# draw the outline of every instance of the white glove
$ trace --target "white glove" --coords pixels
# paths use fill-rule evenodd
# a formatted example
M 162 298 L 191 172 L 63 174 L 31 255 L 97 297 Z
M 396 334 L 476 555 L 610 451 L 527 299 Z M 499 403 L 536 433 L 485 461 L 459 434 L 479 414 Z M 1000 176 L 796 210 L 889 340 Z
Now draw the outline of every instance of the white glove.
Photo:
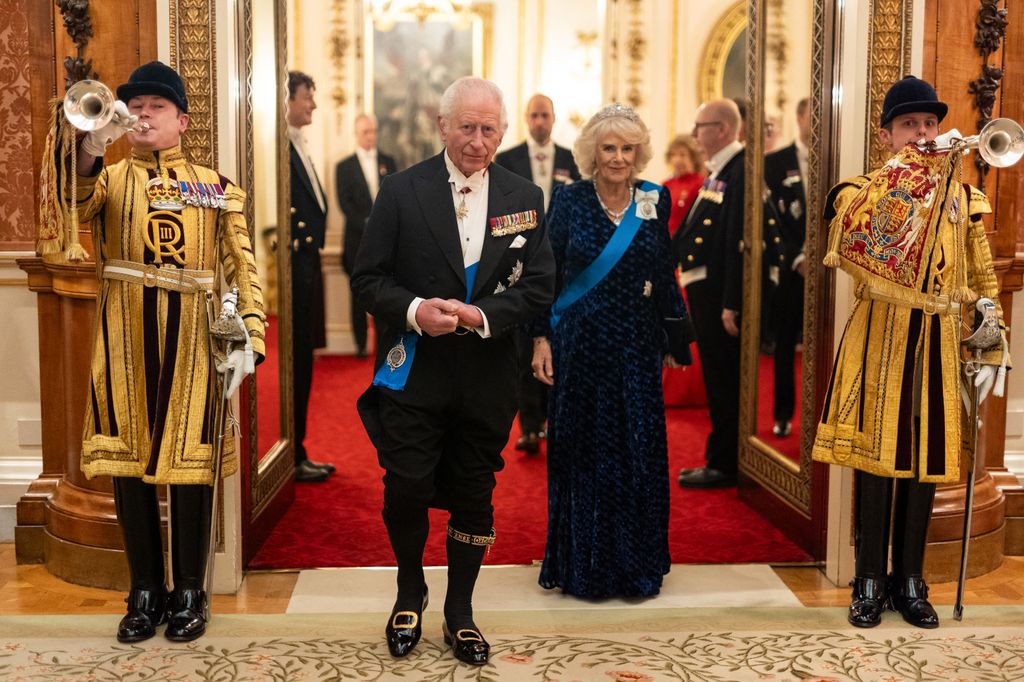
M 237 289 L 230 290 L 222 295 L 222 307 L 220 313 L 221 317 L 235 317 L 237 310 L 237 302 L 238 296 Z
M 996 382 L 997 375 L 999 368 L 993 365 L 981 365 L 977 372 L 973 377 L 974 384 L 978 393 L 978 404 L 980 406 L 992 390 Z M 971 398 L 965 386 L 961 383 L 961 395 L 962 401 L 968 414 L 970 414 L 971 408 Z M 997 390 L 995 394 L 1000 397 L 1001 393 Z
M 998 368 L 993 365 L 982 365 L 974 378 L 974 382 L 978 395 L 979 406 L 986 399 L 994 385 Z
M 244 350 L 240 349 L 230 352 L 224 362 L 219 362 L 216 368 L 218 372 L 226 375 L 225 399 L 230 399 L 238 389 L 244 377 L 249 374 L 253 374 L 255 370 L 254 356 L 251 347 Z
M 138 120 L 137 116 L 130 114 L 124 102 L 118 100 L 113 103 L 114 114 L 111 120 L 103 127 L 87 133 L 82 142 L 82 150 L 94 157 L 103 157 L 108 146 L 134 127 Z

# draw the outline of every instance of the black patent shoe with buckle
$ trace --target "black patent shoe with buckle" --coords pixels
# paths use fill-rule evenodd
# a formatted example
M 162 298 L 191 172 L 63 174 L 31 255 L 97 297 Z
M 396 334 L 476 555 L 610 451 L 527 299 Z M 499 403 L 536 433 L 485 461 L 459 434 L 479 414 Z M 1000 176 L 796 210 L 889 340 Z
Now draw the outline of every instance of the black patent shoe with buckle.
M 901 578 L 894 576 L 890 578 L 889 590 L 890 596 L 890 607 L 901 614 L 906 622 L 917 627 L 932 629 L 939 627 L 939 619 L 935 610 L 927 599 L 928 593 L 928 588 L 923 578 L 916 576 Z
M 157 590 L 132 589 L 126 599 L 127 607 L 127 613 L 121 620 L 118 627 L 116 636 L 118 641 L 124 643 L 131 643 L 145 640 L 155 635 L 156 627 L 164 623 L 167 615 L 166 609 L 167 595 L 166 591 L 162 588 Z
M 167 639 L 174 641 L 191 641 L 204 634 L 206 627 L 206 591 L 195 589 L 182 589 L 172 592 L 169 608 L 168 623 L 165 635 Z
M 483 637 L 479 630 L 471 628 L 458 629 L 453 635 L 448 628 L 447 623 L 443 621 L 442 628 L 445 643 L 452 647 L 453 654 L 460 661 L 473 665 L 482 666 L 488 662 L 490 649 L 489 644 Z
M 424 585 L 424 593 L 422 606 L 420 612 L 410 611 L 394 611 L 385 629 L 386 640 L 389 651 L 392 656 L 398 658 L 407 656 L 420 640 L 422 631 L 422 613 L 428 605 L 428 589 Z
M 851 602 L 848 613 L 848 622 L 855 627 L 866 628 L 875 627 L 880 623 L 882 614 L 885 609 L 886 603 L 885 581 L 880 579 L 861 577 L 855 577 L 851 584 L 853 588 Z

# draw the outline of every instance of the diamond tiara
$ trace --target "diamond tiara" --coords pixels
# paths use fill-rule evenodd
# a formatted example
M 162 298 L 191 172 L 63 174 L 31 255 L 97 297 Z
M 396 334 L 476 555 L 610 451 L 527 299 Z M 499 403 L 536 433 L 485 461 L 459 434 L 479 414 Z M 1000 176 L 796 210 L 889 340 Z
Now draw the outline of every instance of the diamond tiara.
M 594 122 L 612 117 L 622 117 L 627 119 L 634 123 L 640 123 L 640 118 L 632 107 L 618 103 L 614 103 L 604 107 L 595 114 L 593 118 Z

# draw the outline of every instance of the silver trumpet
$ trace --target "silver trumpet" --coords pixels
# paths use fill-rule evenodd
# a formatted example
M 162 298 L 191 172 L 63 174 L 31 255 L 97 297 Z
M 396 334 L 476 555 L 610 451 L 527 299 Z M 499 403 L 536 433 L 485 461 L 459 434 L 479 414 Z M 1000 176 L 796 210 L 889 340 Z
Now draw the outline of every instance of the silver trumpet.
M 951 144 L 942 146 L 931 143 L 918 143 L 921 148 L 930 151 L 956 151 L 963 152 L 976 148 L 980 156 L 992 167 L 1003 168 L 1012 166 L 1024 157 L 1024 128 L 1012 119 L 1006 118 L 1000 118 L 992 120 L 983 127 L 979 134 L 960 139 L 954 139 Z
M 64 114 L 69 122 L 77 129 L 86 132 L 97 130 L 107 125 L 114 117 L 116 113 L 114 108 L 115 96 L 108 86 L 98 81 L 92 80 L 83 80 L 75 83 L 67 90 L 63 103 Z M 133 125 L 125 126 L 131 132 L 140 133 L 151 129 L 147 122 L 139 122 Z

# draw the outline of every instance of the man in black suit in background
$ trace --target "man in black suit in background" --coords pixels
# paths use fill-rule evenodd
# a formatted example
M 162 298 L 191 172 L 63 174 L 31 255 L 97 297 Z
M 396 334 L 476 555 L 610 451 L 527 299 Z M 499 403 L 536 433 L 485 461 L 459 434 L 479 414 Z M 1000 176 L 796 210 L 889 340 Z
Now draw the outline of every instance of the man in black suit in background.
M 337 163 L 335 175 L 338 202 L 345 219 L 342 258 L 342 267 L 347 276 L 351 277 L 355 260 L 363 235 L 364 229 L 381 181 L 385 176 L 396 171 L 395 159 L 377 150 L 377 123 L 373 116 L 363 113 L 356 117 L 354 128 L 357 147 L 355 153 Z M 356 355 L 361 358 L 367 355 L 367 311 L 357 302 L 354 292 L 350 300 L 352 329 L 356 347 Z
M 681 486 L 699 488 L 732 486 L 736 484 L 738 461 L 738 429 L 740 345 L 738 325 L 742 299 L 742 256 L 740 250 L 743 232 L 744 202 L 744 149 L 737 137 L 742 117 L 735 101 L 724 99 L 705 103 L 698 109 L 693 134 L 705 153 L 709 173 L 682 225 L 673 238 L 673 251 L 682 271 L 680 280 L 685 288 L 695 331 L 708 398 L 712 429 L 706 444 L 706 467 L 682 470 L 678 479 Z
M 794 368 L 795 348 L 802 332 L 804 291 L 804 255 L 806 194 L 805 186 L 810 130 L 810 113 L 809 98 L 804 98 L 798 104 L 796 113 L 799 136 L 792 144 L 765 156 L 765 180 L 769 190 L 772 215 L 778 218 L 782 249 L 779 283 L 774 296 L 770 318 L 775 329 L 774 378 L 774 420 L 773 433 L 780 438 L 791 434 L 791 423 L 795 407 L 795 383 Z
M 576 181 L 581 177 L 571 151 L 554 143 L 551 137 L 555 116 L 552 99 L 539 93 L 532 96 L 527 103 L 525 116 L 529 132 L 528 140 L 496 155 L 494 162 L 537 184 L 544 193 L 545 212 L 556 187 Z M 531 365 L 533 351 L 532 336 L 527 329 L 520 331 L 519 414 L 521 434 L 515 448 L 532 454 L 539 451 L 540 441 L 544 436 L 547 413 L 547 387 L 534 376 Z
M 448 575 L 442 630 L 457 659 L 480 666 L 487 662 L 490 649 L 473 620 L 472 594 L 486 548 L 494 542 L 492 495 L 496 472 L 503 468 L 502 454 L 516 411 L 516 330 L 551 305 L 554 287 L 554 261 L 543 223 L 543 195 L 539 187 L 490 162 L 508 124 L 501 91 L 490 81 L 469 77 L 452 83 L 441 98 L 438 121 L 444 152 L 384 179 L 370 217 L 353 273 L 352 287 L 380 328 L 374 383 L 358 401 L 360 415 L 385 470 L 383 515 L 398 567 L 396 603 L 386 627 L 386 641 L 393 656 L 406 656 L 419 641 L 426 598 L 422 556 L 429 529 L 428 506 L 450 511 L 446 544 Z
M 300 482 L 322 482 L 336 469 L 333 465 L 316 463 L 308 458 L 304 444 L 309 397 L 312 379 L 314 349 L 325 346 L 324 302 L 320 252 L 324 245 L 327 206 L 326 198 L 307 149 L 301 129 L 312 122 L 312 113 L 316 108 L 314 97 L 315 84 L 309 75 L 298 71 L 289 71 L 288 78 L 287 118 L 290 156 L 291 213 L 291 268 L 295 457 L 295 481 Z

